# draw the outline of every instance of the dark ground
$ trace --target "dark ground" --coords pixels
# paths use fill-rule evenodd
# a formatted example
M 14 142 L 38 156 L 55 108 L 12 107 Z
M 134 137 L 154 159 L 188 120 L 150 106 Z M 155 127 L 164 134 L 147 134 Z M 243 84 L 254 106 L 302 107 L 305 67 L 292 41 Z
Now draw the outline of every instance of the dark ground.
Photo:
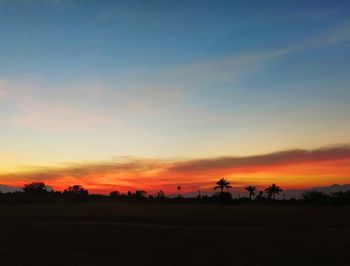
M 221 206 L 223 205 L 135 203 L 50 203 L 42 204 L 0 205 L 0 266 L 15 265 L 21 266 L 30 265 L 167 265 L 274 265 L 278 266 L 299 265 L 327 265 L 331 266 L 350 265 L 350 207 L 327 207 L 234 205 Z

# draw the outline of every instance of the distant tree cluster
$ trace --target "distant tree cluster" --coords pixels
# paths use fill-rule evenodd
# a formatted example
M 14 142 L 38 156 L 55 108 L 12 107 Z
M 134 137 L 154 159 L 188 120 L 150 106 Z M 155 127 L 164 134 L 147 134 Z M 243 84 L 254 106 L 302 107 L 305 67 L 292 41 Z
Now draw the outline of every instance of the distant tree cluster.
M 89 194 L 88 190 L 84 189 L 82 186 L 78 185 L 72 185 L 74 186 L 69 186 L 68 188 L 64 190 L 63 194 L 65 195 L 76 196 L 87 196 Z
M 256 196 L 255 200 L 262 200 L 266 198 L 269 199 L 276 200 L 276 195 L 278 195 L 283 191 L 280 187 L 275 184 L 271 184 L 273 185 L 269 186 L 262 191 L 259 191 L 257 196 Z M 249 199 L 252 200 L 252 197 L 256 195 L 257 188 L 254 186 L 248 186 L 244 188 L 246 189 L 244 190 L 248 191 L 249 195 Z
M 32 202 L 55 201 L 63 200 L 74 201 L 108 201 L 121 202 L 125 201 L 130 202 L 173 202 L 177 203 L 184 202 L 213 203 L 217 202 L 226 203 L 250 203 L 254 202 L 260 204 L 264 203 L 269 204 L 289 203 L 294 204 L 311 204 L 350 205 L 350 191 L 327 194 L 315 190 L 311 191 L 307 191 L 303 194 L 301 199 L 279 199 L 275 197 L 284 191 L 277 185 L 273 184 L 262 190 L 258 191 L 256 187 L 251 185 L 244 187 L 250 197 L 243 197 L 233 198 L 229 190 L 232 187 L 230 182 L 224 178 L 222 178 L 216 182 L 214 189 L 215 193 L 211 196 L 206 195 L 202 196 L 200 190 L 197 197 L 181 197 L 181 191 L 182 187 L 177 185 L 177 196 L 167 197 L 164 192 L 160 190 L 154 194 L 149 194 L 144 190 L 129 191 L 126 193 L 121 193 L 118 191 L 113 191 L 107 196 L 94 194 L 90 195 L 88 190 L 79 185 L 70 186 L 62 192 L 53 190 L 43 182 L 34 182 L 24 185 L 22 192 L 4 193 L 0 193 L 0 202 Z
M 314 191 L 309 191 L 305 192 L 302 196 L 303 197 L 303 201 L 310 204 L 323 204 L 342 205 L 350 205 L 350 191 L 344 191 L 346 192 L 341 191 L 329 194 L 324 193 L 316 190 L 312 190 Z

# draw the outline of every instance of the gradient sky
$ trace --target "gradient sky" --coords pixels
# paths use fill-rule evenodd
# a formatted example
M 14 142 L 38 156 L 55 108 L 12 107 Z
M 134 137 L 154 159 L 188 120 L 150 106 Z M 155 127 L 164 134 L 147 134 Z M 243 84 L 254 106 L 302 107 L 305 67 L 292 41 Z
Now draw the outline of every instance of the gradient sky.
M 173 192 L 178 184 L 182 184 L 184 191 L 209 189 L 214 181 L 224 175 L 238 188 L 248 184 L 264 185 L 274 182 L 290 188 L 337 183 L 350 183 L 350 74 L 350 2 L 334 0 L 305 1 L 301 0 L 269 1 L 180 1 L 0 0 L 0 184 L 21 185 L 32 180 L 43 180 L 58 190 L 77 182 L 96 192 L 142 188 L 152 191 L 162 188 L 167 192 Z M 196 165 L 199 161 L 201 168 L 179 167 Z M 256 158 L 263 158 L 264 163 L 256 163 Z

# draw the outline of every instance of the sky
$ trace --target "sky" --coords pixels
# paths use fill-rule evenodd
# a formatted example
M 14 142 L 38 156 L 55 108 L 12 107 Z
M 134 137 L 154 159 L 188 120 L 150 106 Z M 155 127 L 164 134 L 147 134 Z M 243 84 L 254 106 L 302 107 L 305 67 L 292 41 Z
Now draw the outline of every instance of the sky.
M 56 189 L 61 190 L 72 184 L 80 184 L 96 193 L 142 189 L 154 192 L 160 189 L 172 194 L 180 184 L 184 192 L 202 190 L 211 192 L 214 182 L 224 176 L 238 189 L 248 185 L 265 186 L 275 182 L 284 188 L 302 188 L 313 186 L 350 183 L 350 1 L 331 0 L 305 1 L 300 0 L 268 1 L 253 0 L 231 1 L 180 1 L 14 0 L 0 0 L 0 184 L 19 186 L 32 181 L 43 181 Z

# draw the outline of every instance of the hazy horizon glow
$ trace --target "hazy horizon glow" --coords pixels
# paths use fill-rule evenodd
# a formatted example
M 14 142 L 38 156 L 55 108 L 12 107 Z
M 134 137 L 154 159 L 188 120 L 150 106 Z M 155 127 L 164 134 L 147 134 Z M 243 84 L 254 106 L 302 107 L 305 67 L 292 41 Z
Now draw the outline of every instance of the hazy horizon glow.
M 43 181 L 56 190 L 62 191 L 72 184 L 79 184 L 89 188 L 91 192 L 107 194 L 114 190 L 124 192 L 144 189 L 151 193 L 162 190 L 168 193 L 175 193 L 177 185 L 181 185 L 183 194 L 200 190 L 205 193 L 212 192 L 212 188 L 219 176 L 225 176 L 232 184 L 235 190 L 244 190 L 244 186 L 254 185 L 261 189 L 268 184 L 273 183 L 283 184 L 284 189 L 293 189 L 310 188 L 316 184 L 325 186 L 335 183 L 348 183 L 348 174 L 350 170 L 350 146 L 339 146 L 313 150 L 292 150 L 261 155 L 237 157 L 226 157 L 199 159 L 182 161 L 166 161 L 161 159 L 117 158 L 111 161 L 87 162 L 76 164 L 64 164 L 54 167 L 35 167 L 28 169 L 23 169 L 17 173 L 0 175 L 3 184 L 21 187 L 26 183 L 33 181 Z
M 0 0 L 0 148 L 0 184 L 21 185 L 32 180 L 43 180 L 59 190 L 78 182 L 93 191 L 106 193 L 112 190 L 143 189 L 154 191 L 161 189 L 171 193 L 180 184 L 186 192 L 210 189 L 214 181 L 225 175 L 238 189 L 248 183 L 262 186 L 275 182 L 285 187 L 296 188 L 350 182 L 348 146 L 350 142 L 350 2 L 341 0 L 329 1 L 214 1 L 148 1 Z M 311 155 L 295 153 L 297 149 Z

